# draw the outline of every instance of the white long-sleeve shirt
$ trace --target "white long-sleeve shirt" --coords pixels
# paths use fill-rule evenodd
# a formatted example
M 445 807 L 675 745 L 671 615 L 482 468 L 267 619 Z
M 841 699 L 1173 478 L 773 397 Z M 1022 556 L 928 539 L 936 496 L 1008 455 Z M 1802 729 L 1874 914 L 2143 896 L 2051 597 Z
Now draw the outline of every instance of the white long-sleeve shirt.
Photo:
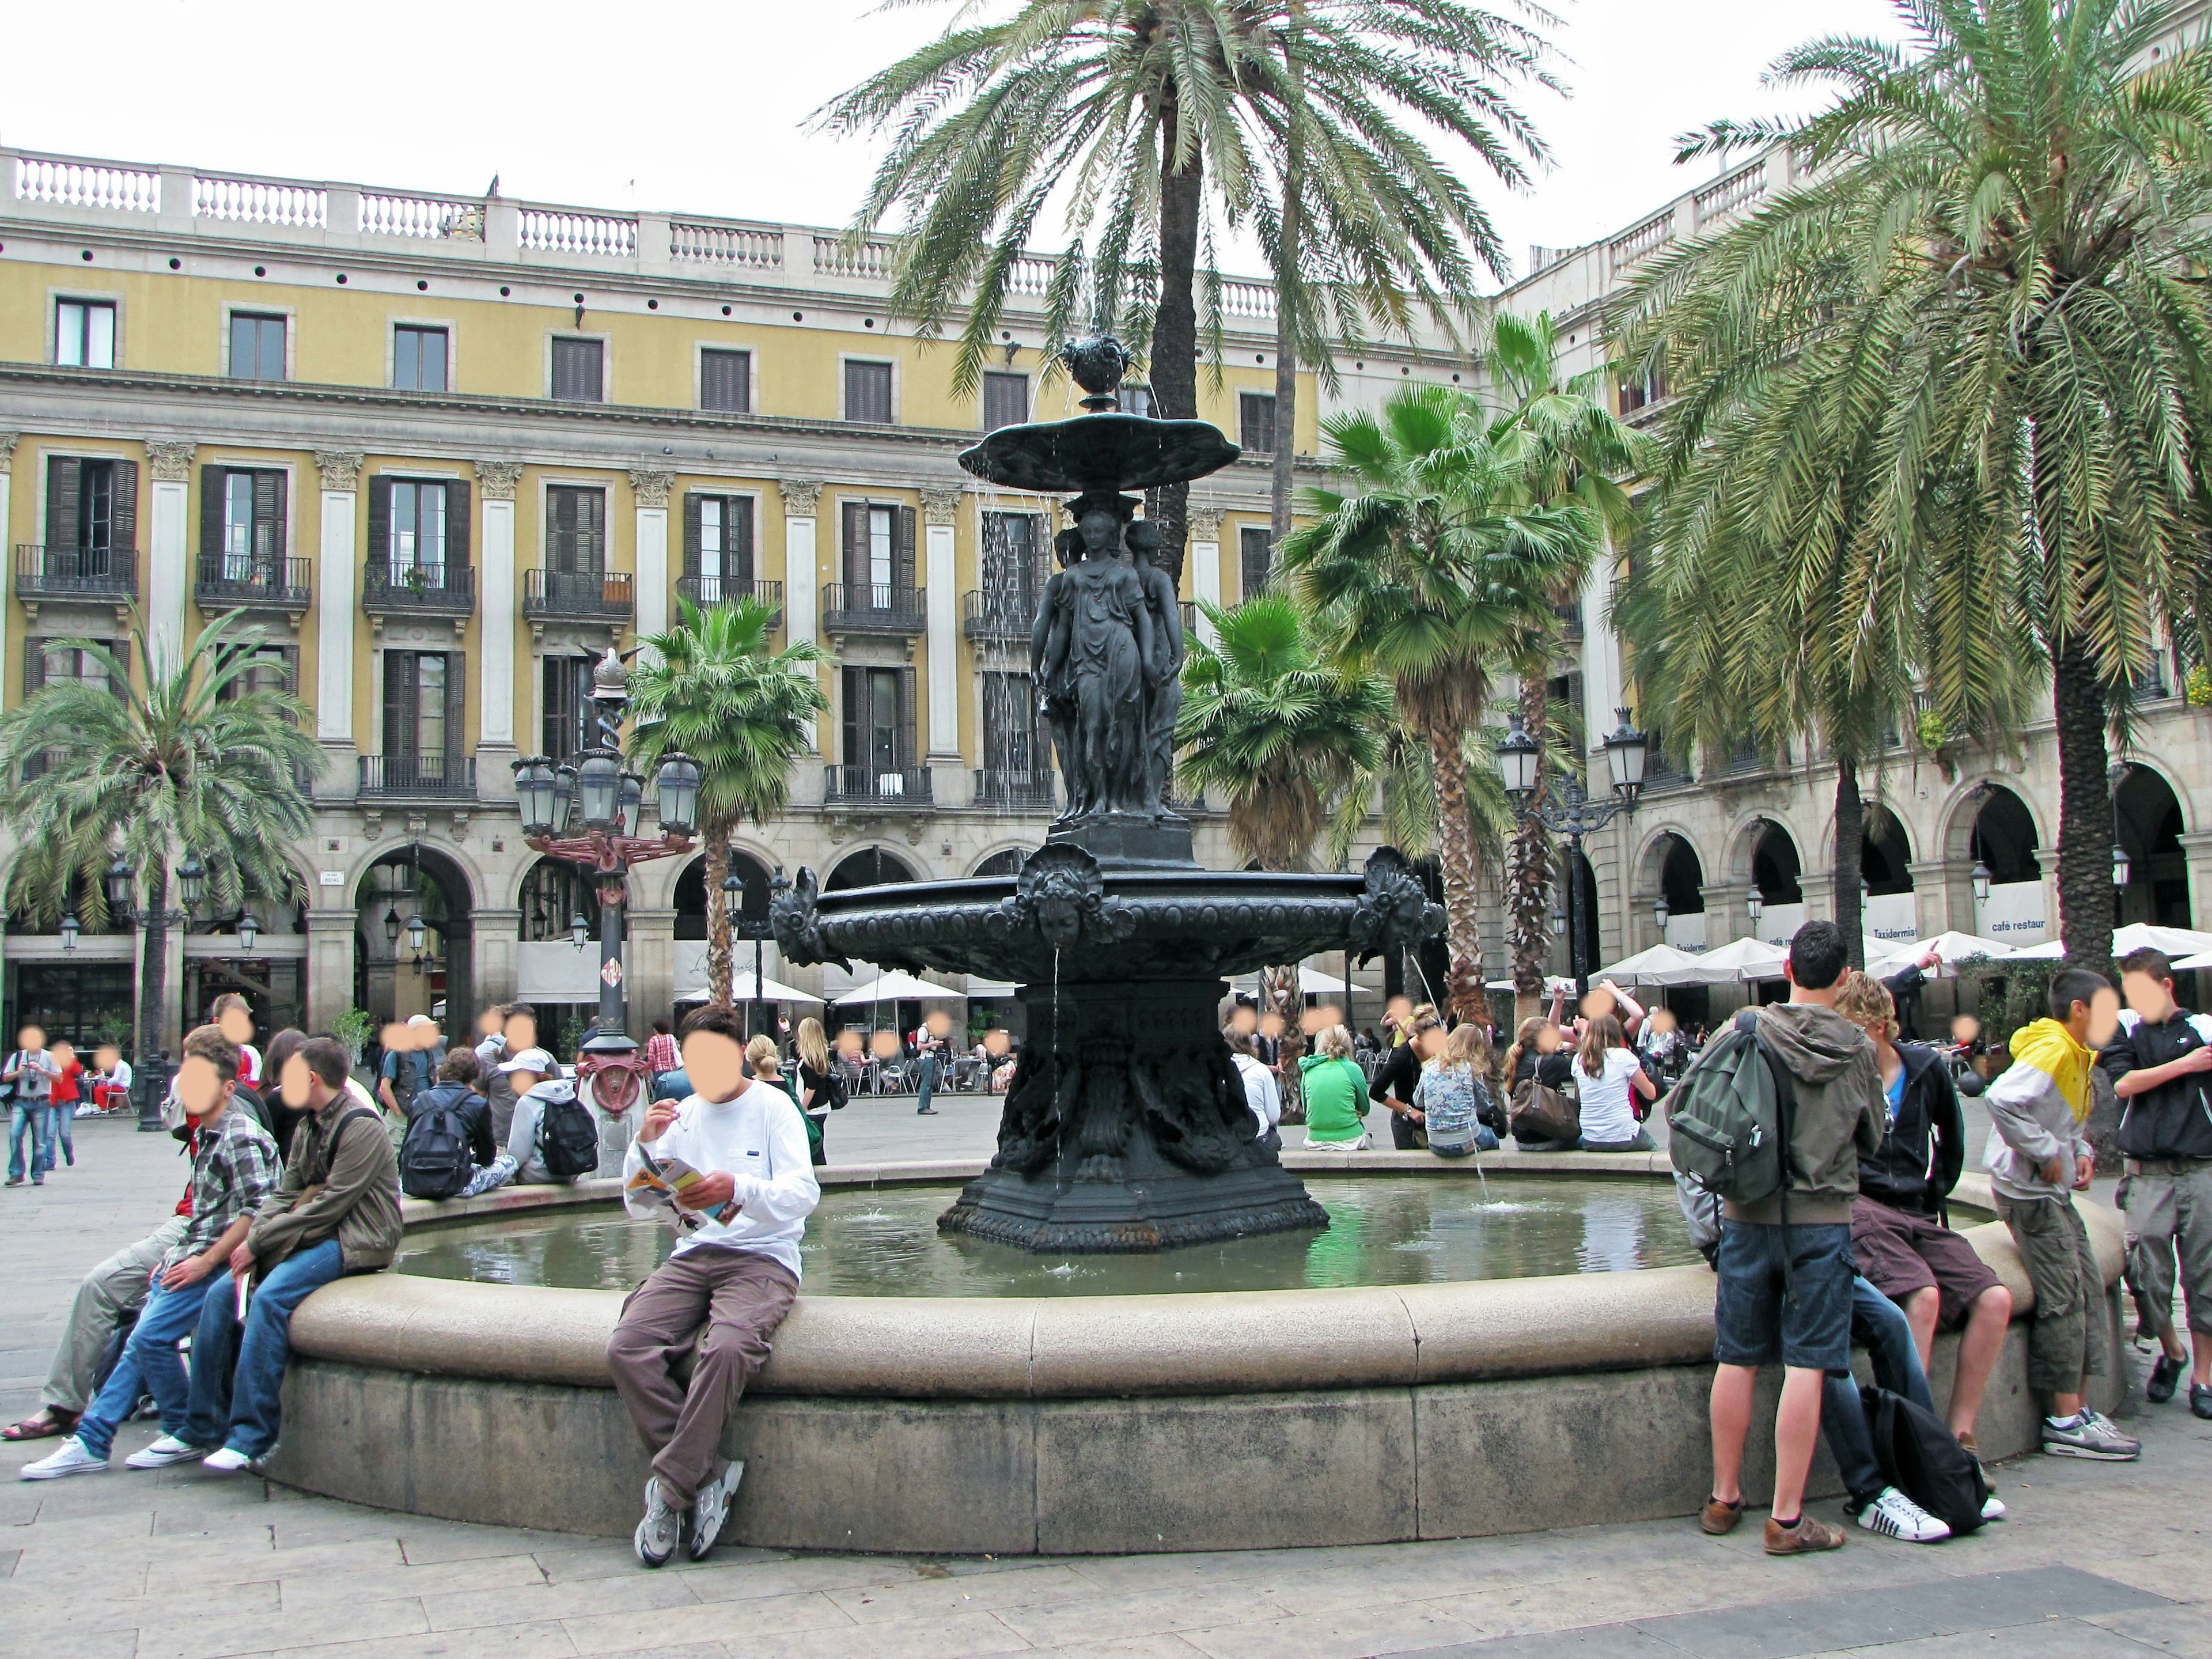
M 726 1172 L 732 1176 L 738 1212 L 726 1225 L 704 1216 L 697 1231 L 678 1239 L 673 1255 L 706 1246 L 755 1251 L 779 1261 L 797 1278 L 801 1271 L 799 1246 L 807 1218 L 819 1203 L 820 1189 L 812 1169 L 804 1118 L 785 1091 L 757 1081 L 729 1102 L 715 1103 L 694 1093 L 678 1103 L 677 1121 L 648 1148 L 656 1158 L 673 1156 L 704 1173 Z M 654 1203 L 625 1197 L 630 1213 L 656 1219 L 666 1212 Z M 643 1167 L 641 1148 L 633 1141 L 625 1157 L 625 1182 Z
M 1258 1134 L 1262 1137 L 1279 1125 L 1283 1109 L 1279 1085 L 1270 1070 L 1253 1057 L 1232 1053 L 1232 1059 L 1245 1089 L 1248 1105 L 1256 1120 Z

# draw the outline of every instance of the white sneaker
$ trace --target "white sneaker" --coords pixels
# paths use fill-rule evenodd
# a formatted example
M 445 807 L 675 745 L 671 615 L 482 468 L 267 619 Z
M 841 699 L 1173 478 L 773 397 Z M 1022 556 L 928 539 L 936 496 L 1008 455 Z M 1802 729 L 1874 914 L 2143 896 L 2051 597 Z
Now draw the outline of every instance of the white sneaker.
M 650 1569 L 664 1565 L 675 1553 L 682 1540 L 685 1511 L 671 1503 L 657 1475 L 648 1478 L 645 1496 L 645 1512 L 634 1534 L 634 1546 L 640 1562 Z
M 90 1455 L 76 1435 L 64 1437 L 56 1450 L 44 1458 L 22 1467 L 19 1478 L 29 1480 L 53 1480 L 76 1474 L 106 1471 L 109 1467 L 108 1459 Z
M 204 1456 L 206 1449 L 195 1446 L 165 1432 L 144 1449 L 125 1457 L 126 1466 L 137 1469 L 156 1469 Z
M 257 1461 L 242 1451 L 226 1445 L 200 1459 L 204 1468 L 222 1473 L 234 1473 L 251 1468 Z
M 696 1562 L 704 1559 L 714 1547 L 726 1520 L 729 1505 L 743 1476 L 744 1467 L 743 1461 L 733 1461 L 727 1465 L 722 1474 L 702 1487 L 695 1500 L 691 1513 L 691 1534 L 689 1547 L 690 1559 Z
M 1933 1543 L 1951 1536 L 1949 1526 L 1929 1513 L 1895 1486 L 1885 1487 L 1876 1499 L 1859 1510 L 1856 1519 L 1862 1527 L 1881 1534 L 1914 1543 Z
M 1986 1498 L 1981 1511 L 1981 1518 L 1985 1522 L 2004 1520 L 2008 1513 L 2008 1507 L 1996 1495 L 1992 1494 Z

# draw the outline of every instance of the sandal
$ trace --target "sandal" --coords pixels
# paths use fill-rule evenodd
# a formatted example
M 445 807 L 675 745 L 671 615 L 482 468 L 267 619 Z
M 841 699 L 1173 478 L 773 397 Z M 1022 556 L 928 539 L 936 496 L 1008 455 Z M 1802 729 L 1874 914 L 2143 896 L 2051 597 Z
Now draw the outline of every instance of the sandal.
M 1 1430 L 0 1438 L 11 1442 L 24 1442 L 64 1436 L 73 1431 L 76 1421 L 73 1413 L 65 1423 L 49 1408 Z

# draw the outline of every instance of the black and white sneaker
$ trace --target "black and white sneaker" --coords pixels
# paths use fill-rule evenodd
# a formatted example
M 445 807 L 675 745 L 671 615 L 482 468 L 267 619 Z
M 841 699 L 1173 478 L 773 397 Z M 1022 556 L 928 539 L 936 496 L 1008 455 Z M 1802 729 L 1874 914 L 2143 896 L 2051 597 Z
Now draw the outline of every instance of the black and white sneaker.
M 726 1522 L 731 1502 L 744 1474 L 744 1464 L 741 1460 L 728 1463 L 721 1474 L 702 1487 L 690 1510 L 689 1554 L 693 1562 L 703 1560 L 714 1546 Z
M 648 1568 L 659 1568 L 671 1559 L 681 1545 L 686 1511 L 671 1503 L 658 1476 L 649 1477 L 645 1494 L 645 1513 L 633 1537 L 635 1553 L 641 1564 Z
M 1862 1527 L 1876 1534 L 1916 1543 L 1935 1543 L 1952 1536 L 1949 1525 L 1932 1516 L 1896 1486 L 1885 1487 L 1875 1500 L 1861 1508 L 1855 1518 Z

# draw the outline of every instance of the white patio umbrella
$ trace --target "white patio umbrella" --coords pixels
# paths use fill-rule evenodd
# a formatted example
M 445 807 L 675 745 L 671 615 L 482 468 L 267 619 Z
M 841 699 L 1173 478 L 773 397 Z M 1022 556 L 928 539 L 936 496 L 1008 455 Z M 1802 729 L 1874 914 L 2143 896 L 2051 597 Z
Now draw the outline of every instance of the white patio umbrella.
M 1880 953 L 1870 947 L 1867 953 L 1867 972 L 1879 978 L 1893 975 L 1916 963 L 1932 949 L 1940 957 L 1939 976 L 1946 970 L 1955 970 L 1955 964 L 1974 956 L 1999 960 L 2016 954 L 2012 947 L 2002 942 L 1956 931 L 1950 931 L 1923 939 L 1891 945 Z
M 2114 930 L 2112 950 L 2115 959 L 2140 948 L 2157 949 L 2172 957 L 2185 957 L 2212 953 L 2212 933 L 2197 930 L 2138 923 L 2124 926 Z M 2013 960 L 2054 960 L 2064 957 L 2063 941 L 2054 939 L 2013 953 Z
M 1689 983 L 1719 984 L 1783 977 L 1787 949 L 1747 936 L 1710 950 L 1692 958 L 1696 975 Z
M 836 994 L 833 1000 L 840 1005 L 890 1000 L 961 1000 L 964 994 L 932 983 L 904 971 L 893 970 L 868 983 Z
M 1017 994 L 1018 988 L 1013 982 L 978 978 L 971 976 L 965 994 L 971 1000 L 988 998 L 1011 998 Z
M 732 971 L 732 1001 L 741 1004 L 759 1000 L 775 1002 L 800 1002 L 817 1005 L 823 1003 L 823 998 L 782 983 L 769 976 L 763 979 L 763 991 L 756 994 L 752 972 L 749 969 Z M 696 987 L 678 991 L 674 998 L 676 1001 L 704 1001 L 709 994 L 703 983 Z
M 1598 976 L 1620 982 L 1665 987 L 1696 983 L 1698 956 L 1662 943 L 1637 953 L 1603 970 Z
M 1302 964 L 1298 970 L 1299 991 L 1301 994 L 1340 994 L 1349 993 L 1366 994 L 1370 989 Z M 1257 994 L 1261 976 L 1255 974 L 1240 976 L 1234 982 L 1235 989 L 1242 993 Z

